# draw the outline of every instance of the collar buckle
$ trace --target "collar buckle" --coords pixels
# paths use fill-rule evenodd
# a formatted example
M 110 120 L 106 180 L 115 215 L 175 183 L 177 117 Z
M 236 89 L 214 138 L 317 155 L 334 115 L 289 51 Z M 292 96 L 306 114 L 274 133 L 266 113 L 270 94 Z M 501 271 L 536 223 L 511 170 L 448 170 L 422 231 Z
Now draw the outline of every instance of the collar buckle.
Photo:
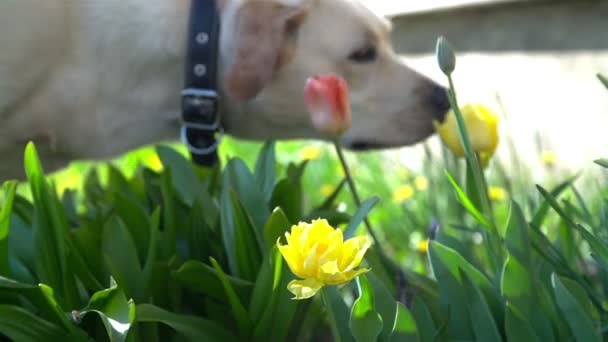
M 219 96 L 216 91 L 206 89 L 188 88 L 181 91 L 182 105 L 182 120 L 181 139 L 191 153 L 202 156 L 214 154 L 219 146 L 223 132 L 220 121 L 219 114 Z

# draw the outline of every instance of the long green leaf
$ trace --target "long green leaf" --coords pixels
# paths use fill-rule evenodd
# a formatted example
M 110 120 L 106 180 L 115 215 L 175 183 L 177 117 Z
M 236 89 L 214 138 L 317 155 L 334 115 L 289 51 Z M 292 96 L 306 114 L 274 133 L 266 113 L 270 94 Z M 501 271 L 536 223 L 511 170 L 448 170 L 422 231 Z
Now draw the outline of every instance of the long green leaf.
M 601 340 L 597 333 L 591 318 L 585 308 L 568 289 L 560 278 L 554 272 L 551 277 L 552 284 L 554 288 L 555 298 L 560 310 L 565 317 L 571 330 L 577 341 L 582 342 L 586 342 L 601 341 Z
M 421 297 L 415 297 L 412 307 L 412 314 L 416 322 L 421 342 L 433 342 L 435 333 L 437 329 L 434 322 L 433 318 L 428 307 L 424 301 Z
M 262 252 L 264 244 L 261 230 L 257 231 L 248 213 L 245 209 L 235 193 L 224 187 L 221 197 L 221 216 L 222 236 L 225 249 L 227 253 L 229 267 L 231 272 L 237 276 L 249 281 L 254 281 L 258 271 L 262 258 Z
M 401 303 L 397 302 L 397 306 L 395 322 L 392 333 L 389 342 L 415 342 L 420 341 L 418 334 L 418 330 L 416 324 L 412 315 L 408 309 Z
M 67 307 L 79 306 L 75 281 L 71 272 L 68 268 L 66 242 L 69 230 L 66 218 L 55 191 L 51 190 L 45 179 L 34 143 L 28 143 L 25 152 L 25 170 L 31 188 L 34 205 L 34 236 L 36 272 L 41 282 L 61 291 L 58 300 Z
M 211 262 L 213 266 L 217 272 L 218 277 L 222 283 L 223 286 L 231 307 L 233 315 L 237 323 L 241 337 L 245 337 L 249 336 L 252 331 L 253 325 L 242 303 L 239 299 L 234 289 L 223 271 L 220 266 L 215 259 L 211 258 Z
M 603 75 L 599 73 L 598 72 L 597 77 L 604 86 L 605 87 L 608 89 L 608 78 L 607 78 Z
M 2 208 L 0 210 L 0 276 L 10 276 L 11 274 L 9 263 L 9 232 L 13 208 L 13 204 L 17 187 L 17 182 L 8 182 L 3 185 L 3 191 L 5 198 Z
M 218 300 L 225 302 L 229 302 L 217 270 L 199 261 L 190 260 L 183 264 L 178 270 L 173 272 L 173 276 L 178 280 L 181 285 L 195 292 L 204 294 Z M 228 280 L 238 297 L 242 301 L 248 301 L 254 285 L 253 283 L 234 277 L 226 275 L 227 280 Z
M 537 227 L 541 227 L 544 220 L 550 208 L 551 208 L 549 203 L 546 199 L 538 209 L 532 219 L 531 224 Z M 567 180 L 559 184 L 549 192 L 552 197 L 558 197 L 562 193 L 569 188 L 578 177 L 577 175 L 567 179 Z
M 349 239 L 355 235 L 356 229 L 365 219 L 373 207 L 380 201 L 379 197 L 375 196 L 364 201 L 358 209 L 356 213 L 351 220 L 344 232 L 344 238 Z
M 270 250 L 276 243 L 279 238 L 286 232 L 291 228 L 291 224 L 283 210 L 279 207 L 276 207 L 270 216 L 264 227 L 264 239 L 266 247 L 266 250 Z
M 0 304 L 0 332 L 13 341 L 33 342 L 42 341 L 63 341 L 69 335 L 57 326 L 36 316 L 20 307 Z
M 255 177 L 260 188 L 267 202 L 270 201 L 276 180 L 276 162 L 275 143 L 271 141 L 265 144 L 260 152 L 260 153 L 256 162 L 255 171 Z
M 456 193 L 458 199 L 465 209 L 483 226 L 487 229 L 492 230 L 491 225 L 487 218 L 477 209 L 473 203 L 466 194 L 457 183 L 451 174 L 446 170 L 446 174 Z
M 40 316 L 44 319 L 58 326 L 66 331 L 70 331 L 73 326 L 66 317 L 63 310 L 59 305 L 55 297 L 51 288 L 43 284 L 37 285 L 23 284 L 10 279 L 4 278 L 0 276 L 0 295 L 18 296 L 22 296 L 25 298 L 36 307 Z
M 516 341 L 537 342 L 541 342 L 541 341 L 536 334 L 530 324 L 522 314 L 514 307 L 507 301 L 506 307 L 505 322 L 505 328 L 508 341 Z
M 158 146 L 156 149 L 158 156 L 162 162 L 164 167 L 171 170 L 171 177 L 173 185 L 180 197 L 187 205 L 191 206 L 198 192 L 202 190 L 202 186 L 191 163 L 183 156 L 171 148 L 164 146 Z
M 202 318 L 191 316 L 176 314 L 165 310 L 150 304 L 141 304 L 136 306 L 136 322 L 159 322 L 167 325 L 191 341 L 227 342 L 228 341 L 240 341 L 237 337 L 229 331 L 213 322 Z
M 135 244 L 129 232 L 122 221 L 114 215 L 106 224 L 104 228 L 102 242 L 102 249 L 105 262 L 113 277 L 129 298 L 133 298 L 137 302 L 145 302 L 143 287 L 144 289 L 142 270 L 139 262 Z
M 463 285 L 469 309 L 469 313 L 470 321 L 473 327 L 474 334 L 477 341 L 493 341 L 500 342 L 502 339 L 495 320 L 481 291 L 465 272 L 461 271 L 461 276 L 463 281 Z

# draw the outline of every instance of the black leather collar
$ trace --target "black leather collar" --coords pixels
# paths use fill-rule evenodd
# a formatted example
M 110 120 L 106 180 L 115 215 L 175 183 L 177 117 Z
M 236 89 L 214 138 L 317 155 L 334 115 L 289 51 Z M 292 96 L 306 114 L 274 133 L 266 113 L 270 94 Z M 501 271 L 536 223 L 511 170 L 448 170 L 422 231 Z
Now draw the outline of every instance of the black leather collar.
M 185 68 L 185 85 L 181 94 L 182 100 L 182 120 L 181 139 L 190 151 L 193 162 L 199 165 L 210 167 L 216 165 L 218 161 L 217 149 L 223 132 L 219 114 L 219 95 L 217 83 L 220 25 L 219 15 L 215 0 L 192 0 L 191 6 Z

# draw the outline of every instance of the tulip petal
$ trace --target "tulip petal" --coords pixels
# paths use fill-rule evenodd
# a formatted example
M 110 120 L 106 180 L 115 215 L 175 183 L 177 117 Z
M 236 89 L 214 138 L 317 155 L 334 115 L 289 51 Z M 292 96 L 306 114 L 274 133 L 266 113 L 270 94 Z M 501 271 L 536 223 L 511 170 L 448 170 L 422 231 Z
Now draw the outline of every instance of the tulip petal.
M 357 267 L 361 262 L 367 250 L 371 245 L 371 241 L 367 235 L 363 235 L 349 239 L 344 244 L 344 253 L 343 258 L 341 261 L 341 270 L 344 272 L 349 271 Z
M 349 282 L 354 279 L 358 276 L 362 274 L 370 271 L 370 269 L 368 268 L 360 268 L 362 269 L 352 270 L 334 275 L 335 276 L 324 279 L 324 283 L 327 285 L 340 285 Z
M 301 278 L 304 274 L 302 267 L 303 263 L 302 264 L 301 256 L 296 249 L 286 245 L 280 245 L 277 240 L 277 246 L 280 252 L 286 261 L 293 274 Z
M 301 280 L 294 280 L 289 283 L 287 287 L 289 291 L 295 295 L 294 299 L 305 299 L 313 297 L 324 285 L 323 283 L 313 278 Z

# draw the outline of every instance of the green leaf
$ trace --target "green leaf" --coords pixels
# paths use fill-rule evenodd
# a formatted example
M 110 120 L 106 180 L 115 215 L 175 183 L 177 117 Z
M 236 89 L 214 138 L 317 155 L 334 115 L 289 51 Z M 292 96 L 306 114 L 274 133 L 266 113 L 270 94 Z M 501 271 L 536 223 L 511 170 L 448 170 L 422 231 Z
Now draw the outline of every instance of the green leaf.
M 237 197 L 235 193 L 224 187 L 221 197 L 221 218 L 222 236 L 228 259 L 228 264 L 232 273 L 246 280 L 254 281 L 258 271 L 262 258 L 263 239 L 261 231 L 257 231 L 250 217 Z
M 34 342 L 39 341 L 64 341 L 68 333 L 52 323 L 42 319 L 36 316 L 22 308 L 16 306 L 6 305 L 0 305 L 0 332 L 11 340 L 16 341 L 30 341 Z
M 554 288 L 555 299 L 561 312 L 564 316 L 576 340 L 580 342 L 584 342 L 601 341 L 601 340 L 597 333 L 591 318 L 585 308 L 591 305 L 581 305 L 574 294 L 565 286 L 563 280 L 554 273 L 551 276 L 552 284 Z
M 505 328 L 508 341 L 512 341 L 541 342 L 541 341 L 535 333 L 531 326 L 525 317 L 513 306 L 507 301 L 506 307 L 505 322 Z
M 17 187 L 17 182 L 8 182 L 3 185 L 3 191 L 5 198 L 4 202 L 0 211 L 0 276 L 10 276 L 11 272 L 9 264 L 9 232 L 13 208 L 13 204 Z
M 275 143 L 271 141 L 265 144 L 260 153 L 256 162 L 255 171 L 255 177 L 260 188 L 267 202 L 270 201 L 276 180 L 276 162 Z
M 511 204 L 509 215 L 507 222 L 507 228 L 505 234 L 505 243 L 510 254 L 518 258 L 523 265 L 527 268 L 531 268 L 530 261 L 531 256 L 530 252 L 531 248 L 530 238 L 528 233 L 530 229 L 525 218 L 520 206 L 513 200 Z
M 176 254 L 177 236 L 177 221 L 176 202 L 174 199 L 174 192 L 171 185 L 171 175 L 172 171 L 168 168 L 161 176 L 161 191 L 163 211 L 163 220 L 164 232 L 162 249 L 166 258 L 171 258 Z M 197 210 L 194 207 L 197 203 L 199 196 L 196 196 L 192 204 L 192 214 Z
M 459 201 L 468 212 L 482 225 L 490 231 L 492 230 L 490 223 L 486 217 L 477 209 L 473 203 L 469 198 L 466 193 L 462 190 L 453 177 L 447 170 L 446 174 L 456 193 L 457 197 Z
M 550 207 L 549 203 L 546 199 L 538 209 L 533 218 L 530 224 L 537 227 L 541 227 L 543 222 L 549 211 Z M 565 181 L 559 184 L 549 192 L 552 197 L 558 197 L 561 193 L 569 188 L 578 177 L 578 175 L 569 178 Z
M 279 238 L 286 232 L 291 228 L 291 224 L 286 215 L 281 208 L 277 207 L 274 210 L 266 223 L 264 227 L 264 238 L 267 250 L 271 249 L 276 243 Z
M 556 199 L 543 188 L 537 185 L 538 189 L 549 204 L 568 225 L 577 230 L 584 240 L 588 242 L 592 250 L 604 260 L 608 260 L 608 247 L 601 241 L 595 237 L 588 231 L 580 225 L 575 223 L 571 217 L 561 208 Z
M 257 184 L 255 177 L 249 170 L 244 162 L 240 159 L 234 158 L 229 161 L 225 168 L 223 178 L 223 191 L 227 191 L 234 192 L 242 205 L 251 216 L 251 221 L 255 229 L 254 230 L 259 236 L 259 242 L 263 242 L 262 229 L 270 214 L 270 211 L 264 194 Z
M 496 324 L 488 305 L 481 291 L 464 271 L 460 272 L 463 281 L 463 285 L 469 309 L 469 313 L 470 321 L 473 327 L 476 341 L 502 341 L 502 338 Z
M 412 315 L 408 309 L 401 303 L 397 302 L 396 308 L 397 306 L 395 322 L 390 340 L 390 342 L 415 342 L 420 341 L 418 334 L 418 330 L 416 324 Z
M 300 327 L 301 322 L 293 320 L 298 308 L 304 304 L 300 301 L 292 301 L 290 292 L 285 290 L 288 283 L 292 278 L 289 273 L 284 271 L 286 267 L 282 256 L 279 252 L 277 247 L 273 247 L 268 256 L 267 260 L 263 266 L 256 282 L 256 287 L 252 295 L 249 314 L 252 319 L 256 324 L 254 331 L 253 340 L 285 341 L 289 332 L 289 328 L 293 325 Z
M 501 289 L 503 296 L 525 316 L 527 317 L 531 315 L 536 298 L 533 294 L 533 278 L 529 271 L 532 269 L 530 258 L 530 240 L 528 234 L 529 228 L 519 206 L 516 202 L 512 202 L 511 206 L 505 234 L 505 241 L 509 254 L 504 266 L 501 279 Z
M 515 307 L 526 317 L 530 316 L 533 309 L 534 297 L 532 297 L 533 290 L 529 271 L 517 258 L 510 256 L 506 259 L 501 278 L 501 290 L 504 297 L 510 302 L 511 306 Z
M 412 314 L 416 322 L 420 339 L 421 342 L 433 342 L 435 333 L 437 329 L 433 320 L 433 318 L 427 306 L 424 301 L 421 297 L 416 297 L 413 302 L 412 309 Z
M 608 78 L 607 78 L 601 74 L 599 73 L 598 72 L 597 77 L 604 86 L 605 87 L 608 89 Z
M 335 286 L 328 286 L 321 289 L 324 302 L 324 305 L 330 305 L 330 308 L 325 310 L 332 316 L 338 332 L 341 342 L 354 342 L 355 340 L 349 327 L 349 322 L 350 312 L 340 293 Z
M 170 147 L 162 146 L 157 146 L 156 151 L 164 167 L 171 170 L 171 177 L 173 186 L 184 203 L 191 206 L 198 192 L 202 190 L 202 186 L 194 170 L 192 165 L 186 158 Z
M 365 274 L 373 291 L 375 310 L 379 313 L 383 323 L 382 330 L 380 337 L 380 340 L 388 340 L 392 332 L 395 316 L 395 297 L 376 274 L 376 269 L 372 269 L 372 271 Z
M 599 158 L 601 159 L 594 160 L 594 164 L 595 163 L 605 168 L 608 168 L 608 158 Z
M 212 321 L 197 317 L 177 314 L 170 312 L 150 304 L 141 304 L 136 306 L 136 322 L 159 322 L 167 325 L 191 341 L 200 341 L 219 342 L 236 341 L 240 340 L 234 334 Z
M 81 313 L 83 316 L 89 313 L 96 313 L 101 320 L 105 328 L 111 342 L 125 341 L 130 328 L 135 321 L 135 306 L 132 301 L 129 301 L 121 289 L 114 287 L 94 293 L 87 306 Z
M 376 341 L 382 329 L 383 324 L 382 319 L 375 309 L 374 296 L 373 290 L 370 285 L 365 275 L 360 275 L 357 279 L 357 281 L 359 296 L 355 301 L 352 307 L 349 326 L 352 334 L 357 342 L 372 342 Z
M 356 214 L 353 217 L 344 232 L 344 240 L 349 239 L 355 235 L 356 229 L 363 221 L 374 206 L 380 201 L 379 197 L 375 196 L 366 200 L 365 200 L 357 210 Z
M 447 321 L 449 335 L 455 339 L 472 339 L 473 335 L 473 331 L 469 318 L 468 307 L 466 304 L 466 298 L 461 283 L 459 268 L 456 262 L 456 258 L 449 260 L 441 257 L 448 253 L 441 252 L 450 252 L 463 260 L 460 255 L 448 248 L 443 246 L 437 242 L 433 241 L 429 247 L 429 255 L 433 272 L 439 285 L 440 291 L 440 300 L 443 314 Z
M 216 271 L 219 278 L 223 286 L 231 307 L 233 315 L 237 323 L 241 337 L 249 336 L 252 330 L 253 325 L 248 315 L 246 310 L 239 299 L 234 289 L 223 271 L 220 266 L 215 259 L 211 258 L 211 262 Z
M 129 298 L 133 298 L 137 302 L 143 302 L 146 300 L 143 295 L 143 279 L 142 270 L 138 258 L 135 244 L 129 232 L 122 221 L 118 217 L 114 216 L 109 219 L 104 228 L 102 240 L 102 249 L 105 262 L 113 277 Z
M 69 230 L 66 217 L 55 192 L 46 182 L 34 144 L 30 142 L 26 147 L 25 156 L 25 169 L 30 186 L 34 203 L 33 241 L 35 248 L 35 268 L 40 281 L 60 291 L 59 302 L 67 307 L 75 307 L 80 305 L 72 270 L 68 269 L 66 241 L 69 234 Z
M 468 321 L 469 313 L 468 315 L 464 290 L 462 287 L 461 270 L 465 271 L 469 277 L 479 288 L 483 293 L 486 298 L 494 317 L 498 317 L 497 322 L 502 321 L 502 306 L 500 297 L 492 283 L 478 270 L 454 250 L 443 245 L 435 241 L 431 241 L 429 248 L 429 256 L 432 268 L 439 285 L 441 296 L 441 302 L 445 312 L 449 304 L 450 310 L 450 319 L 448 324 L 463 335 L 473 333 Z
M 121 193 L 114 193 L 113 196 L 114 201 L 113 208 L 121 219 L 128 231 L 135 244 L 138 258 L 136 260 L 142 265 L 147 255 L 150 242 L 150 222 L 147 213 L 141 204 L 126 196 Z
M 173 272 L 173 276 L 185 287 L 195 292 L 204 294 L 221 301 L 228 302 L 228 298 L 221 281 L 217 270 L 199 261 L 193 261 L 192 260 L 184 263 L 178 270 Z M 234 277 L 226 275 L 226 277 L 240 300 L 244 302 L 248 300 L 253 289 L 254 284 L 250 282 Z
M 66 317 L 63 310 L 58 303 L 51 288 L 43 284 L 35 285 L 23 284 L 10 279 L 4 278 L 0 276 L 0 295 L 19 296 L 23 296 L 38 310 L 38 314 L 45 320 L 58 326 L 66 331 L 70 331 L 73 327 Z

